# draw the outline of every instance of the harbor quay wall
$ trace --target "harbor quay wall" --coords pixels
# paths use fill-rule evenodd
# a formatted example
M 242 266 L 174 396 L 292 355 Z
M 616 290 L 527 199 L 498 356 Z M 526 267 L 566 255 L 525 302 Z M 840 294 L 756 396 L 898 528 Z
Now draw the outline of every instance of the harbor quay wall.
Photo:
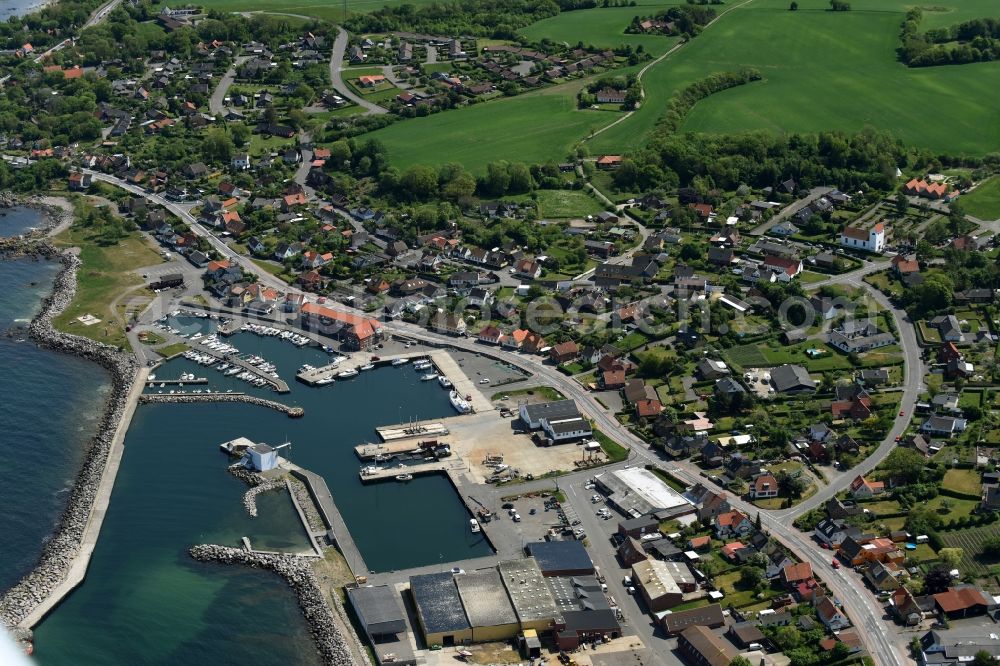
M 342 633 L 321 589 L 316 575 L 307 558 L 301 558 L 289 555 L 260 553 L 215 545 L 206 544 L 193 547 L 188 551 L 192 558 L 202 562 L 212 562 L 230 565 L 235 564 L 272 571 L 282 577 L 295 593 L 300 607 L 324 664 L 328 666 L 353 666 L 357 663 Z M 340 603 L 335 594 L 333 603 L 339 607 Z M 339 613 L 343 616 L 343 608 L 338 608 Z
M 214 402 L 222 402 L 243 403 L 273 409 L 284 413 L 291 417 L 300 417 L 304 415 L 304 410 L 300 407 L 289 406 L 282 403 L 254 396 L 243 394 L 211 393 L 176 395 L 162 394 L 142 394 L 139 399 L 140 404 L 153 403 L 163 403 L 186 404 Z
M 9 259 L 23 257 L 61 261 L 62 267 L 55 279 L 52 293 L 43 300 L 40 310 L 28 326 L 29 336 L 41 347 L 85 358 L 103 367 L 110 374 L 111 388 L 95 435 L 87 444 L 81 468 L 74 481 L 68 502 L 49 541 L 45 544 L 34 568 L 0 598 L 0 623 L 10 627 L 32 627 L 83 579 L 103 518 L 120 459 L 122 445 L 146 371 L 140 368 L 134 357 L 113 346 L 55 330 L 51 321 L 72 302 L 76 291 L 76 273 L 82 263 L 74 254 L 60 251 L 49 243 L 19 239 L 9 239 L 0 243 L 0 257 Z

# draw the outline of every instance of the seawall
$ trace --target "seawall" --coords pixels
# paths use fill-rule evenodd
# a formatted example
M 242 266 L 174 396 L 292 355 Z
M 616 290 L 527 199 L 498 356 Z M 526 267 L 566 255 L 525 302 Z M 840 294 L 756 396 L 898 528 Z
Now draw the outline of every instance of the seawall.
M 112 386 L 96 434 L 87 445 L 82 466 L 74 481 L 70 497 L 50 540 L 45 544 L 34 568 L 0 598 L 0 623 L 10 627 L 32 627 L 71 590 L 83 580 L 108 504 L 121 456 L 122 445 L 140 392 L 144 384 L 145 371 L 139 367 L 134 357 L 112 346 L 54 330 L 52 322 L 72 301 L 76 291 L 76 273 L 82 263 L 74 254 L 60 251 L 49 243 L 19 239 L 6 239 L 0 243 L 0 258 L 28 257 L 61 261 L 63 267 L 55 279 L 52 293 L 44 299 L 40 310 L 28 327 L 29 336 L 41 347 L 84 357 L 108 370 Z
M 244 403 L 269 408 L 284 413 L 293 418 L 304 416 L 304 410 L 300 407 L 289 406 L 279 402 L 244 394 L 210 393 L 202 393 L 200 394 L 172 395 L 166 394 L 141 394 L 138 401 L 142 404 L 156 403 L 191 404 L 195 403 L 220 402 Z

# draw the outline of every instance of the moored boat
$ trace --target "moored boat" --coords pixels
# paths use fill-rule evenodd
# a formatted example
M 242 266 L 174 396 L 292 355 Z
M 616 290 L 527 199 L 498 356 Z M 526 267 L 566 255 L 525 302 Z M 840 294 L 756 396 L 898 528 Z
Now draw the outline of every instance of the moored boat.
M 456 391 L 452 390 L 449 394 L 449 399 L 454 409 L 460 413 L 469 413 L 472 408 L 470 402 L 464 398 Z
M 370 370 L 375 368 L 375 364 L 369 363 L 359 367 L 359 370 L 365 371 Z
M 473 518 L 469 521 L 471 532 L 474 533 L 478 533 L 482 530 L 477 519 Z
M 408 473 L 403 473 L 405 474 L 400 474 L 395 476 L 396 481 L 405 482 L 409 481 L 413 479 L 413 475 Z
M 349 369 L 341 372 L 337 374 L 337 377 L 343 379 L 354 377 L 359 374 L 358 370 L 354 369 Z
M 397 358 L 397 359 L 392 360 L 391 365 L 395 366 L 399 366 L 407 364 L 410 360 L 407 358 Z
M 433 380 L 437 379 L 438 375 L 435 373 L 429 373 L 427 374 L 426 374 L 421 377 L 421 381 L 433 381 Z
M 438 378 L 438 382 L 442 387 L 447 389 L 452 388 L 453 384 L 448 378 L 441 374 Z

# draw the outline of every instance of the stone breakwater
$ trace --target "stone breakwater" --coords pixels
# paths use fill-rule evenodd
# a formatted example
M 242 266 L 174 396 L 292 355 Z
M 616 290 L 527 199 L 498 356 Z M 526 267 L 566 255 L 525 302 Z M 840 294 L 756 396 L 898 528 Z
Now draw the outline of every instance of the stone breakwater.
M 283 578 L 296 594 L 300 606 L 323 661 L 327 666 L 353 666 L 356 662 L 339 628 L 314 572 L 308 560 L 294 556 L 248 552 L 244 550 L 214 545 L 198 545 L 189 550 L 190 557 L 202 562 L 214 562 L 224 564 L 236 564 L 273 571 Z
M 290 489 L 306 517 L 307 522 L 310 528 L 314 531 L 324 531 L 326 527 L 316 507 L 315 502 L 303 483 L 294 477 L 290 476 L 288 480 Z
M 243 504 L 251 518 L 255 518 L 259 515 L 256 503 L 256 498 L 260 493 L 284 488 L 285 484 L 283 480 L 269 480 L 236 464 L 229 467 L 230 473 L 238 479 L 242 480 L 252 486 L 243 496 Z
M 269 408 L 284 413 L 293 418 L 304 416 L 304 410 L 300 407 L 289 406 L 282 403 L 258 397 L 241 394 L 213 393 L 203 393 L 201 394 L 174 395 L 166 394 L 143 394 L 140 398 L 140 404 L 153 403 L 164 403 L 187 404 L 210 402 L 239 402 Z
M 72 354 L 91 360 L 106 369 L 110 375 L 112 388 L 95 436 L 87 445 L 82 466 L 74 482 L 70 498 L 50 540 L 46 543 L 34 568 L 0 598 L 0 622 L 10 627 L 16 626 L 34 609 L 41 604 L 66 577 L 79 552 L 117 429 L 127 407 L 128 395 L 139 369 L 136 359 L 117 348 L 81 337 L 62 333 L 53 329 L 52 320 L 72 302 L 76 289 L 76 274 L 81 262 L 75 255 L 60 252 L 49 243 L 19 240 L 0 244 L 0 257 L 32 256 L 60 260 L 63 266 L 55 279 L 53 291 L 42 303 L 41 310 L 28 327 L 29 336 L 41 347 Z

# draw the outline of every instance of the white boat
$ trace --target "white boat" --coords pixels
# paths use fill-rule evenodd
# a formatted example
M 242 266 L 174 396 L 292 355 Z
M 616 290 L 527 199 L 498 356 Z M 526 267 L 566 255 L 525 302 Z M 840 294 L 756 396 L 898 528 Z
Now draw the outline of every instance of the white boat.
M 437 379 L 438 375 L 435 373 L 429 373 L 424 375 L 420 378 L 421 380 L 422 381 L 432 381 L 436 379 Z
M 474 533 L 479 533 L 481 530 L 478 520 L 473 518 L 469 521 L 471 532 Z
M 439 375 L 438 380 L 439 384 L 444 388 L 449 389 L 453 387 L 452 382 L 448 378 L 443 375 Z
M 359 370 L 365 371 L 370 370 L 375 368 L 375 364 L 369 363 L 359 367 Z
M 407 358 L 396 358 L 398 359 L 394 359 L 391 363 L 392 366 L 399 366 L 407 364 L 410 360 Z
M 423 370 L 427 369 L 431 367 L 431 362 L 425 359 L 423 359 L 415 362 L 413 366 L 415 370 Z
M 350 369 L 341 372 L 337 374 L 337 377 L 343 379 L 354 377 L 358 375 L 358 370 L 354 369 Z
M 400 474 L 395 476 L 396 481 L 405 482 L 409 481 L 413 479 L 413 475 L 408 473 L 403 473 L 405 474 Z
M 318 380 L 313 384 L 320 386 L 330 384 L 334 382 L 334 378 L 332 377 L 333 376 Z
M 449 394 L 449 399 L 454 409 L 460 413 L 469 413 L 472 408 L 470 402 L 464 398 L 456 391 L 452 390 Z

